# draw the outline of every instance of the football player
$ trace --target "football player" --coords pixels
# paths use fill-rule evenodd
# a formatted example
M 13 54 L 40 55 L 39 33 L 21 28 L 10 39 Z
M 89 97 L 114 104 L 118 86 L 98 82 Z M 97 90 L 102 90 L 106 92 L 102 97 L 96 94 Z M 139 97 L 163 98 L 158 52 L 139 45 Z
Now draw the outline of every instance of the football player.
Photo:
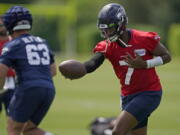
M 13 6 L 5 13 L 3 17 L 3 21 L 5 26 L 12 38 L 12 40 L 6 44 L 2 50 L 2 54 L 0 58 L 0 84 L 1 88 L 3 87 L 6 75 L 9 67 L 12 67 L 16 72 L 18 81 L 17 88 L 11 100 L 9 107 L 8 127 L 7 128 L 9 135 L 22 135 L 20 134 L 29 135 L 53 135 L 37 127 L 43 119 L 45 115 L 49 109 L 51 105 L 55 95 L 55 89 L 52 78 L 56 73 L 56 68 L 55 64 L 54 57 L 47 44 L 46 40 L 36 36 L 29 34 L 30 29 L 31 31 L 33 21 L 32 16 L 28 9 L 21 6 Z
M 117 119 L 113 128 L 112 135 L 126 135 L 130 133 L 132 135 L 147 135 L 148 118 L 151 114 L 159 105 L 161 100 L 162 94 L 162 89 L 159 78 L 155 70 L 155 67 L 165 64 L 171 61 L 171 57 L 168 51 L 164 45 L 160 42 L 160 38 L 158 34 L 154 32 L 146 32 L 134 29 L 128 29 L 127 27 L 128 19 L 124 8 L 121 4 L 111 3 L 104 6 L 100 11 L 98 17 L 98 21 L 97 25 L 101 33 L 105 40 L 98 43 L 94 49 L 94 56 L 89 60 L 83 63 L 85 67 L 88 74 L 96 70 L 103 62 L 105 58 L 109 60 L 112 65 L 116 75 L 120 82 L 121 88 L 122 110 Z
M 0 91 L 0 111 L 2 111 L 3 106 L 3 104 L 5 109 L 7 116 L 8 114 L 8 108 L 10 101 L 11 98 L 14 92 L 15 86 L 15 71 L 13 69 L 9 68 L 7 74 L 6 81 L 5 79 L 5 84 L 2 91 Z M 4 25 L 2 20 L 2 16 L 0 16 L 0 52 L 1 52 L 4 45 L 6 43 L 11 39 L 9 35 L 8 37 L 7 31 Z

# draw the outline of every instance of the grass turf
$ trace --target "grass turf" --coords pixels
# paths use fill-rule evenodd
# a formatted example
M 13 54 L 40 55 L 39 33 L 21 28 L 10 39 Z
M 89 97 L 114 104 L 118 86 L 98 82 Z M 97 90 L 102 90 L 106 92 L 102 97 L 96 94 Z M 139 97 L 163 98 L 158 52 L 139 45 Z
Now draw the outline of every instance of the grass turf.
M 56 97 L 50 110 L 41 124 L 40 127 L 58 135 L 89 135 L 88 125 L 95 117 L 100 116 L 106 116 L 104 117 L 114 116 L 118 115 L 120 111 L 119 90 L 119 83 L 115 76 L 115 75 L 109 62 L 106 60 L 104 64 L 98 69 L 93 73 L 87 75 L 83 78 L 78 80 L 73 80 L 73 81 L 65 79 L 58 73 L 54 79 L 56 87 Z M 179 119 L 180 110 L 179 106 L 180 102 L 180 94 L 179 90 L 180 86 L 180 62 L 179 58 L 173 58 L 172 62 L 166 65 L 157 68 L 162 84 L 164 92 L 163 98 L 160 106 L 151 116 L 149 120 L 148 133 L 150 135 L 175 135 L 179 134 L 180 130 L 179 126 L 180 124 L 180 117 Z M 0 116 L 0 135 L 6 135 L 6 127 L 5 120 L 6 120 L 4 112 Z M 63 57 L 57 57 L 57 64 L 66 59 Z M 87 60 L 87 57 L 76 58 L 81 61 Z

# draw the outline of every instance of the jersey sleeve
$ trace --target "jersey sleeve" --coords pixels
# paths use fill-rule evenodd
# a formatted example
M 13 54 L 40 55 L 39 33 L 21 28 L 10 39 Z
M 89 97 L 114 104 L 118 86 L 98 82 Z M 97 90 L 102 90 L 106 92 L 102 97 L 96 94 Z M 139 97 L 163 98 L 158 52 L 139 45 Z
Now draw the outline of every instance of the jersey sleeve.
M 2 55 L 0 57 L 0 63 L 7 65 L 8 67 L 12 67 L 15 62 L 14 60 L 15 56 L 14 55 L 17 51 L 15 47 L 11 47 L 7 45 L 8 46 L 5 46 L 2 50 Z
M 106 55 L 107 47 L 108 47 L 108 43 L 106 41 L 102 41 L 98 43 L 93 50 L 94 53 L 99 52 L 104 54 L 105 55 Z
M 146 41 L 147 39 L 146 44 L 145 48 L 149 51 L 152 52 L 156 47 L 160 41 L 160 37 L 157 33 L 153 32 L 148 32 L 147 34 Z

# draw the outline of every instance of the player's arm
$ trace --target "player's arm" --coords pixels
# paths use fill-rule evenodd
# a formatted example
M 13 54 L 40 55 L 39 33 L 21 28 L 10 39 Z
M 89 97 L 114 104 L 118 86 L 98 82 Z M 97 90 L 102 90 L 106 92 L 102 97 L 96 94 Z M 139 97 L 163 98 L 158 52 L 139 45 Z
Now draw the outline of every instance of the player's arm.
M 171 56 L 169 52 L 165 46 L 161 43 L 159 43 L 153 51 L 154 52 L 152 52 L 154 56 L 159 57 L 161 59 L 162 59 L 163 64 L 167 63 L 171 61 Z
M 165 46 L 161 43 L 159 42 L 158 44 L 152 52 L 153 56 L 155 56 L 155 57 L 146 61 L 146 68 L 151 68 L 165 64 L 171 61 L 171 56 L 169 52 Z
M 50 57 L 50 66 L 51 76 L 53 77 L 57 74 L 57 70 L 55 60 L 54 56 L 55 57 L 52 51 L 50 50 L 49 49 L 50 53 L 49 51 Z
M 54 64 L 53 62 L 50 66 L 51 74 L 53 78 L 57 73 L 57 70 L 55 62 Z
M 165 64 L 171 61 L 171 56 L 169 52 L 166 48 L 162 43 L 158 43 L 158 44 L 152 52 L 151 52 L 153 56 L 155 56 L 154 58 L 147 60 L 146 61 L 142 59 L 142 57 L 137 54 L 136 53 L 136 57 L 134 58 L 129 54 L 127 52 L 127 56 L 124 57 L 126 62 L 128 63 L 130 67 L 135 68 L 151 68 Z
M 9 67 L 4 64 L 0 63 L 0 92 L 2 90 L 4 85 L 6 76 L 9 68 L 7 68 Z
M 73 80 L 74 79 L 78 79 L 82 77 L 88 73 L 90 73 L 94 71 L 103 63 L 104 59 L 105 59 L 104 54 L 100 53 L 95 53 L 89 60 L 84 62 L 85 63 L 82 63 L 76 60 L 68 60 L 61 62 L 59 66 L 59 70 L 61 73 L 65 78 Z
M 103 53 L 98 52 L 96 53 L 87 61 L 83 63 L 85 66 L 87 74 L 88 73 L 90 73 L 96 70 L 104 61 L 105 57 Z

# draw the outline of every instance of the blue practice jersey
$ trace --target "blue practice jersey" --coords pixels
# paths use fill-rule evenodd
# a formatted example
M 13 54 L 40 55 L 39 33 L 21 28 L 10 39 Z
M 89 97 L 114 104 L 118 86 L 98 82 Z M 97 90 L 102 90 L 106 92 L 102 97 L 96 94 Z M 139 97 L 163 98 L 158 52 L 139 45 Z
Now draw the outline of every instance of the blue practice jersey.
M 14 39 L 6 44 L 2 51 L 2 56 L 0 56 L 0 63 L 2 63 L 6 65 L 15 69 L 18 79 L 18 86 L 21 87 L 26 88 L 33 87 L 37 87 L 54 88 L 54 87 L 50 70 L 50 66 L 54 61 L 54 57 L 52 53 L 49 49 L 47 44 L 45 40 L 39 37 L 33 36 L 29 34 L 24 34 L 19 37 Z

